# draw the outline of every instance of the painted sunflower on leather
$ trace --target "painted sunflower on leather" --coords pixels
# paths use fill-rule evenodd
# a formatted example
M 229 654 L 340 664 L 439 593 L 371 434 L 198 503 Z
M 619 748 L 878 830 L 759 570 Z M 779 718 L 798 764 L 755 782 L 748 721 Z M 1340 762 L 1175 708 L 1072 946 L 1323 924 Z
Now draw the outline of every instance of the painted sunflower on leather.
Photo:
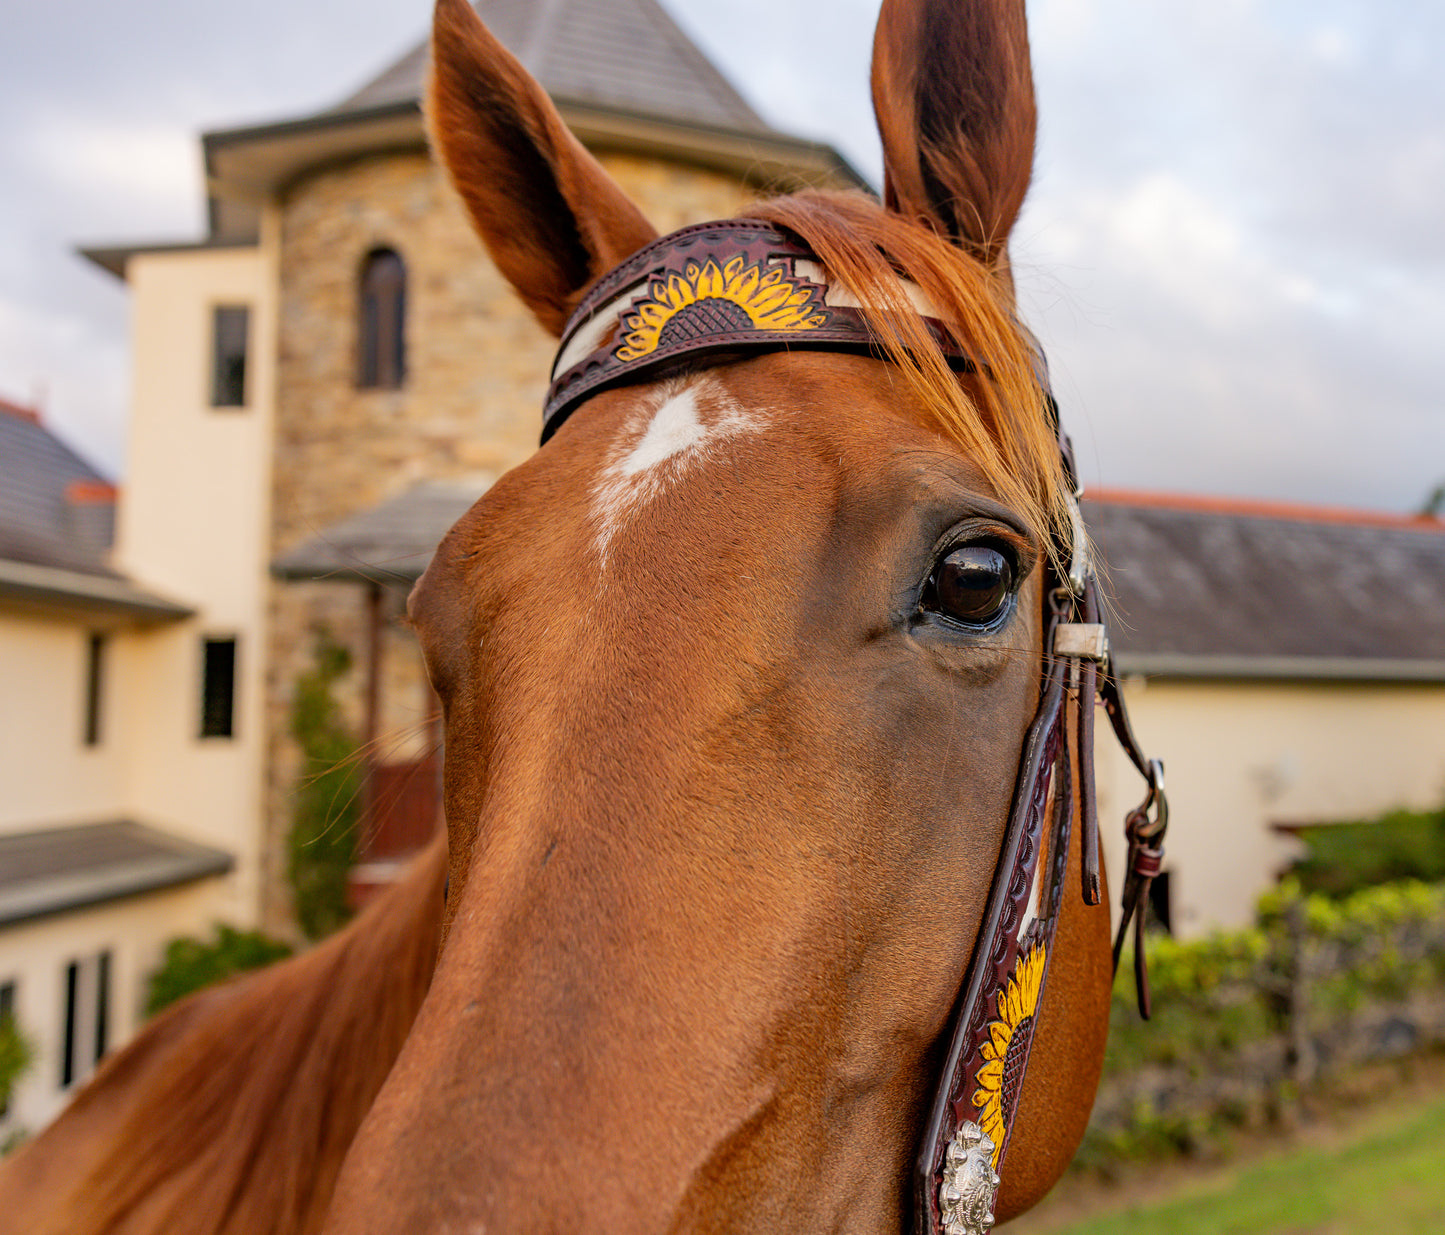
M 984 1059 L 976 1078 L 979 1087 L 971 1100 L 980 1115 L 978 1122 L 993 1143 L 993 1164 L 996 1168 L 1014 1112 L 1033 1031 L 1045 969 L 1045 951 L 1042 944 L 1037 944 L 1021 958 L 997 998 L 999 1019 L 989 1026 L 989 1038 L 980 1049 Z
M 712 258 L 700 264 L 689 262 L 681 274 L 673 273 L 651 284 L 645 297 L 634 304 L 623 324 L 627 332 L 615 355 L 624 362 L 641 359 L 674 340 L 747 329 L 791 332 L 818 329 L 829 319 L 820 301 L 822 289 L 804 280 L 792 280 L 781 265 L 764 267 L 762 262 L 747 265 L 744 256 L 734 257 L 721 267 Z

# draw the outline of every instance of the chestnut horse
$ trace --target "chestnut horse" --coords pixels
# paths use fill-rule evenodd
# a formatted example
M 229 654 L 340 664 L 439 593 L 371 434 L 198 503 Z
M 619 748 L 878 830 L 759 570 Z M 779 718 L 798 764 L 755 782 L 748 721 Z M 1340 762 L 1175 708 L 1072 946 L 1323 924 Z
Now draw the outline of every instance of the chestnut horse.
M 885 205 L 859 195 L 807 193 L 760 203 L 749 217 L 810 255 L 821 284 L 778 274 L 737 264 L 698 265 L 585 344 L 667 350 L 666 324 L 706 290 L 767 309 L 800 346 L 716 348 L 641 379 L 602 382 L 530 461 L 505 476 L 446 537 L 411 599 L 411 615 L 445 714 L 447 844 L 341 935 L 308 955 L 190 1000 L 148 1027 L 0 1177 L 0 1231 L 110 1232 L 901 1231 L 911 1223 L 913 1164 L 960 1014 L 960 986 L 983 932 L 1034 718 L 1054 679 L 1044 644 L 1071 498 L 1036 354 L 1016 320 L 1006 244 L 1030 180 L 1035 120 L 1023 0 L 885 0 L 876 37 L 872 86 L 887 166 Z M 438 0 L 428 110 L 433 143 L 496 264 L 544 326 L 560 337 L 593 283 L 654 244 L 657 235 L 464 0 Z M 995 1207 L 1000 1222 L 1032 1205 L 1058 1178 L 1081 1138 L 1100 1071 L 1111 985 L 1107 911 L 1071 886 L 1055 907 L 1046 982 L 1020 958 L 975 1082 L 1009 1144 Z M 828 305 L 853 305 L 871 346 L 812 349 L 802 335 L 828 317 Z M 1049 792 L 1063 825 L 1088 795 L 1089 770 L 1077 759 Z M 1085 825 L 1052 833 L 1074 866 L 1097 867 L 1096 836 Z M 948 1231 L 987 1230 L 983 1210 Z

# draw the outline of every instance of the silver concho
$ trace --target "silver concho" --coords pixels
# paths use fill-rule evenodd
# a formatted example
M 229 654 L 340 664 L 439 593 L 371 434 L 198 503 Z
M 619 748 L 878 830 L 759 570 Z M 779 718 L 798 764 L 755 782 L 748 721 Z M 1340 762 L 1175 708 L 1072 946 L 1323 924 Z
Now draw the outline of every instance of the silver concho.
M 995 1145 L 976 1122 L 964 1121 L 948 1145 L 939 1196 L 940 1215 L 945 1235 L 987 1235 L 994 1223 L 993 1204 L 1000 1178 L 991 1167 Z

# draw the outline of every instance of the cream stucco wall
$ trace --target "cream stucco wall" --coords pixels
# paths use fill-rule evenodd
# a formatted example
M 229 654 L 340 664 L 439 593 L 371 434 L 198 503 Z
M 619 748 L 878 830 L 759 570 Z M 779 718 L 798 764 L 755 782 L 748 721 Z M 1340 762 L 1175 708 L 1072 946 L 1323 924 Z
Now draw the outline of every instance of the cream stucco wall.
M 41 1127 L 69 1097 L 60 1087 L 66 968 L 72 962 L 111 953 L 109 1046 L 120 1046 L 139 1024 L 146 977 L 170 937 L 207 934 L 218 919 L 248 926 L 258 918 L 264 737 L 263 662 L 275 352 L 275 247 L 270 226 L 260 244 L 247 248 L 138 254 L 127 263 L 133 310 L 133 389 L 129 458 L 120 506 L 114 564 L 138 583 L 195 609 L 188 620 L 142 627 L 120 620 L 0 608 L 0 832 L 129 818 L 224 850 L 237 858 L 231 875 L 0 929 L 0 983 L 15 983 L 18 1020 L 41 1054 L 0 1128 Z M 243 303 L 251 308 L 246 408 L 210 407 L 212 308 Z M 202 640 L 209 635 L 238 639 L 234 738 L 200 738 Z M 83 741 L 87 644 L 91 630 L 108 629 L 100 743 L 88 748 Z
M 115 665 L 127 703 L 126 803 L 135 817 L 236 854 L 237 866 L 224 916 L 241 924 L 256 921 L 259 890 L 264 730 L 265 595 L 268 585 L 271 449 L 274 416 L 276 307 L 275 229 L 268 217 L 260 243 L 253 247 L 139 254 L 127 264 L 133 319 L 133 402 L 126 482 L 119 517 L 117 566 L 138 580 L 195 608 L 196 617 L 126 642 Z M 210 407 L 212 309 L 235 303 L 250 307 L 245 408 Z M 209 637 L 237 639 L 234 737 L 199 737 L 203 639 Z
M 125 778 L 125 736 L 119 710 L 117 644 L 128 638 L 124 632 L 111 634 L 104 657 L 100 743 L 90 747 L 83 743 L 89 638 L 92 630 L 103 631 L 106 625 L 0 609 L 0 786 L 0 833 L 115 818 L 123 801 Z
M 78 1085 L 61 1087 L 61 1053 L 63 1049 L 67 967 L 72 961 L 92 962 L 103 950 L 111 953 L 109 1037 L 112 1048 L 130 1037 L 143 1019 L 145 979 L 160 961 L 166 941 L 178 935 L 207 934 L 216 917 L 218 880 L 206 880 L 197 884 L 9 927 L 0 933 L 0 982 L 15 982 L 17 1022 L 38 1051 L 35 1064 L 17 1088 L 8 1113 L 0 1119 L 0 1140 L 19 1127 L 35 1133 L 60 1111 Z
M 1165 760 L 1171 811 L 1166 864 L 1176 933 L 1186 937 L 1251 922 L 1256 900 L 1297 853 L 1296 842 L 1270 825 L 1367 819 L 1397 807 L 1427 810 L 1445 801 L 1445 684 L 1288 683 L 1130 678 L 1124 686 L 1135 729 L 1146 752 Z M 1100 720 L 1098 743 L 1101 823 L 1115 894 L 1122 866 L 1121 822 L 1125 811 L 1140 799 L 1142 783 Z

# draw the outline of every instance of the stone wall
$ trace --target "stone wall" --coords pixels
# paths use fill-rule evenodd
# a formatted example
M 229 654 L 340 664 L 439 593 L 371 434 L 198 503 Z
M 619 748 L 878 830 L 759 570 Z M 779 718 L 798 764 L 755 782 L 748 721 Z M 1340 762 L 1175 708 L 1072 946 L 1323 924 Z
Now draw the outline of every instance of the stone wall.
M 279 343 L 271 553 L 280 554 L 337 522 L 428 479 L 462 479 L 485 470 L 500 472 L 524 460 L 536 447 L 541 404 L 555 343 L 533 320 L 490 262 L 442 174 L 422 151 L 372 156 L 319 171 L 291 188 L 281 203 Z M 291 920 L 285 856 L 291 797 L 301 761 L 288 731 L 292 684 L 312 664 L 314 629 L 320 624 L 353 650 L 355 667 L 337 693 L 360 733 L 365 620 L 363 589 L 353 583 L 272 583 L 267 710 L 270 736 L 263 919 L 271 929 L 286 931 Z M 364 256 L 377 247 L 392 247 L 407 263 L 407 380 L 401 390 L 357 389 L 357 279 Z M 721 174 L 645 158 L 602 154 L 601 160 L 661 232 L 737 213 L 753 193 L 739 181 Z M 406 586 L 398 584 L 388 597 L 383 666 L 383 751 L 397 744 L 411 755 L 419 740 L 405 735 L 421 719 L 426 690 L 415 645 L 398 622 Z M 374 563 L 382 580 L 392 564 Z

